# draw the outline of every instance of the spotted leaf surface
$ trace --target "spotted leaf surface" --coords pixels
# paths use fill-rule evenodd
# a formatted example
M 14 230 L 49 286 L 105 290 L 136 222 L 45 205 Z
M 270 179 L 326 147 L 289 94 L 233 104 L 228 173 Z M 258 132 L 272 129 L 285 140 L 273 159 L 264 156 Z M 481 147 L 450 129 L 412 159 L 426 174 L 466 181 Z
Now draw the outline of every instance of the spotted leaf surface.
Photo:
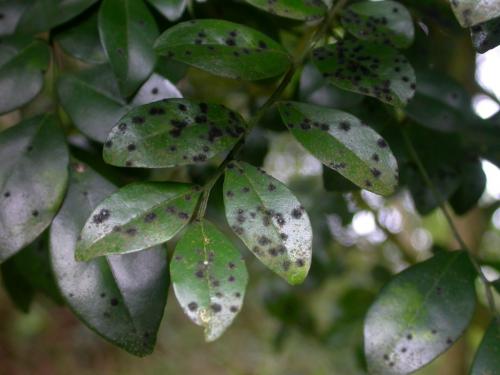
M 130 184 L 122 188 L 107 198 L 98 205 L 90 216 L 82 229 L 81 238 L 77 245 L 76 254 L 76 260 L 88 260 L 102 255 L 123 254 L 141 250 L 166 242 L 181 230 L 188 222 L 195 208 L 200 193 L 190 185 L 174 183 L 139 182 Z
M 57 86 L 58 95 L 61 103 L 64 109 L 68 114 L 75 125 L 82 133 L 94 140 L 100 142 L 104 142 L 107 136 L 113 127 L 123 115 L 127 112 L 129 108 L 121 97 L 117 83 L 111 70 L 108 65 L 99 65 L 75 74 L 63 75 L 59 80 Z
M 462 27 L 469 27 L 484 22 L 488 21 L 496 17 L 500 16 L 500 3 L 495 0 L 450 0 L 452 8 L 456 16 Z
M 407 59 L 396 50 L 389 46 L 358 41 L 346 40 L 313 50 L 313 61 L 326 79 L 334 85 L 346 90 L 375 97 L 381 101 L 396 106 L 404 106 L 413 97 L 416 87 L 415 73 Z
M 364 327 L 365 353 L 371 374 L 397 375 L 413 372 L 427 364 L 451 346 L 461 335 L 468 326 L 475 309 L 475 292 L 474 285 L 475 273 L 466 253 L 462 251 L 438 253 L 431 259 L 411 267 L 396 276 L 382 290 L 367 314 Z
M 142 0 L 104 0 L 99 11 L 98 24 L 100 39 L 117 80 L 122 94 L 127 97 L 134 93 L 139 86 L 147 79 L 152 72 L 156 61 L 156 57 L 152 47 L 155 39 L 159 35 L 155 20 Z
M 187 0 L 147 0 L 152 5 L 164 16 L 170 21 L 176 21 L 181 17 L 184 12 L 187 5 Z
M 16 32 L 23 33 L 36 33 L 49 30 L 54 27 L 59 25 L 75 17 L 91 6 L 93 4 L 97 2 L 97 0 L 73 0 L 69 1 L 53 0 L 38 0 L 36 1 L 31 1 L 31 3 L 25 10 L 17 26 Z
M 493 374 L 500 369 L 500 321 L 497 319 L 493 319 L 488 328 L 479 347 L 474 360 L 470 375 L 486 375 Z
M 206 221 L 192 223 L 182 238 L 177 244 L 170 268 L 172 281 L 175 294 L 186 315 L 196 324 L 204 328 L 206 341 L 213 341 L 220 337 L 227 328 L 232 323 L 242 306 L 248 278 L 246 267 L 244 262 L 235 246 L 211 223 Z
M 500 45 L 500 17 L 495 18 L 495 19 L 479 24 L 475 26 L 470 29 L 472 41 L 476 51 L 480 53 L 484 53 Z
M 246 0 L 246 2 L 269 13 L 288 18 L 300 20 L 313 20 L 318 19 L 324 16 L 326 9 L 325 4 L 320 0 Z
M 299 284 L 306 278 L 310 265 L 312 253 L 312 231 L 309 218 L 302 205 L 286 186 L 264 172 L 244 162 L 234 162 L 229 165 L 225 175 L 224 190 L 224 200 L 226 217 L 232 229 L 260 261 L 291 284 Z
M 273 77 L 284 73 L 290 65 L 290 57 L 283 47 L 273 40 L 260 32 L 242 25 L 222 20 L 204 19 L 206 20 L 191 21 L 178 24 L 164 32 L 156 41 L 155 48 L 161 54 L 219 76 L 248 80 L 256 80 Z
M 84 164 L 74 161 L 71 169 L 69 189 L 63 205 L 50 228 L 50 249 L 52 268 L 65 303 L 71 308 L 79 319 L 91 329 L 109 341 L 135 355 L 142 356 L 152 352 L 155 344 L 157 331 L 162 317 L 167 297 L 168 281 L 166 255 L 164 249 L 157 247 L 138 253 L 103 257 L 87 262 L 77 262 L 74 257 L 78 236 L 87 218 L 102 199 L 115 191 L 115 187 Z
M 351 5 L 342 15 L 342 23 L 345 28 L 356 37 L 363 40 L 375 42 L 393 46 L 399 48 L 407 48 L 412 44 L 414 37 L 414 25 L 410 14 L 406 8 L 397 2 L 391 1 L 380 1 L 376 2 L 368 1 L 363 1 Z
M 220 105 L 210 104 L 181 99 L 171 99 L 163 101 L 152 103 L 135 108 L 119 121 L 118 125 L 114 127 L 105 144 L 104 153 L 104 159 L 107 163 L 118 166 L 158 168 L 204 162 L 221 152 L 229 149 L 237 142 L 247 129 L 247 125 L 238 114 Z
M 0 133 L 0 263 L 30 243 L 41 234 L 50 223 L 55 215 L 64 197 L 68 175 L 67 170 L 68 154 L 63 134 L 52 116 L 46 115 L 27 120 Z
M 288 102 L 279 104 L 279 109 L 283 120 L 294 136 L 308 151 L 326 165 L 357 185 L 365 189 L 381 195 L 390 195 L 395 189 L 398 182 L 398 170 L 396 160 L 384 139 L 373 130 L 354 116 L 345 112 L 317 106 L 292 102 Z
M 46 44 L 40 41 L 24 37 L 14 37 L 5 38 L 0 45 L 0 114 L 8 112 L 20 107 L 34 98 L 41 91 L 43 84 L 43 74 L 49 63 L 50 57 L 50 53 Z

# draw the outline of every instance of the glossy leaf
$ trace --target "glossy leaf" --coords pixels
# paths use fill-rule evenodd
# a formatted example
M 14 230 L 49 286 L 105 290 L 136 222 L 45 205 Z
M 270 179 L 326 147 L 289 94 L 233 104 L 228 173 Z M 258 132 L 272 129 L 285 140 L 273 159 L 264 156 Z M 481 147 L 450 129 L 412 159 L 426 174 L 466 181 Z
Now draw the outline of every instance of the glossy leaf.
M 224 199 L 226 218 L 232 229 L 261 262 L 292 285 L 302 283 L 306 277 L 310 267 L 312 252 L 312 231 L 309 218 L 304 208 L 297 199 L 285 185 L 257 168 L 242 162 L 234 162 L 229 165 L 225 175 L 224 190 Z
M 141 87 L 136 94 L 132 102 L 132 106 L 137 106 L 142 105 L 156 101 L 172 98 L 182 98 L 182 95 L 175 85 L 173 84 L 167 79 L 158 74 L 153 73 L 145 83 Z
M 484 23 L 479 24 L 471 28 L 471 36 L 473 44 L 477 52 L 484 53 L 500 45 L 500 17 L 494 19 Z
M 164 16 L 170 21 L 176 21 L 181 17 L 184 12 L 187 5 L 187 0 L 147 0 L 152 5 Z
M 273 1 L 265 0 L 244 0 L 248 3 L 269 13 L 288 18 L 300 20 L 314 20 L 323 17 L 326 11 L 326 5 L 320 0 L 271 0 Z
M 416 87 L 416 80 L 414 70 L 405 57 L 396 50 L 388 46 L 359 41 L 345 40 L 313 50 L 313 61 L 328 82 L 343 89 L 354 92 L 375 97 L 381 101 L 396 106 L 404 106 L 413 97 Z
M 287 102 L 279 104 L 279 109 L 284 122 L 296 139 L 313 155 L 326 165 L 357 185 L 365 189 L 381 195 L 390 195 L 395 189 L 398 182 L 398 170 L 396 161 L 385 140 L 372 129 L 364 124 L 357 118 L 347 113 L 332 109 L 294 102 Z
M 166 255 L 164 249 L 158 247 L 132 254 L 103 257 L 87 262 L 76 262 L 74 256 L 78 235 L 88 216 L 102 199 L 115 191 L 115 187 L 83 163 L 73 162 L 68 193 L 62 207 L 51 226 L 50 237 L 50 249 L 53 271 L 56 277 L 59 288 L 66 303 L 87 326 L 114 344 L 138 356 L 142 356 L 152 352 L 156 341 L 156 335 L 163 313 L 167 298 L 168 282 Z
M 0 263 L 30 243 L 41 234 L 50 223 L 55 215 L 64 197 L 68 175 L 67 170 L 68 154 L 63 134 L 52 116 L 46 115 L 27 120 L 15 126 L 0 133 L 0 200 Z
M 219 76 L 248 80 L 256 80 L 273 77 L 284 73 L 290 65 L 290 57 L 283 47 L 267 36 L 258 31 L 242 25 L 222 20 L 205 19 L 180 23 L 164 32 L 155 43 L 156 50 L 161 54 Z
M 15 31 L 17 24 L 27 6 L 33 1 L 31 0 L 4 0 L 0 2 L 0 36 L 10 35 Z
M 496 17 L 500 16 L 500 2 L 489 0 L 450 0 L 452 8 L 456 16 L 462 27 L 468 27 L 476 25 L 480 23 L 488 21 Z
M 74 75 L 64 75 L 59 79 L 57 88 L 60 101 L 63 107 L 79 130 L 90 138 L 99 142 L 104 142 L 111 129 L 128 110 L 125 102 L 121 97 L 119 92 L 118 85 L 108 65 L 100 65 L 80 72 Z
M 158 34 L 158 30 L 154 19 L 142 0 L 104 0 L 99 11 L 98 26 L 101 41 L 118 83 L 123 96 L 127 97 L 134 93 L 137 89 L 149 76 L 153 71 L 156 59 L 152 46 Z
M 106 57 L 99 38 L 96 15 L 91 16 L 71 28 L 60 33 L 55 38 L 65 52 L 76 58 L 89 63 L 97 64 L 106 62 Z
M 357 2 L 350 6 L 342 15 L 342 23 L 345 28 L 356 37 L 363 40 L 380 43 L 398 48 L 407 48 L 412 44 L 414 37 L 414 25 L 410 14 L 406 8 L 398 2 L 385 0 L 376 2 L 369 1 Z
M 31 5 L 25 10 L 21 18 L 17 27 L 16 32 L 25 33 L 37 33 L 43 31 L 48 31 L 52 28 L 61 24 L 73 18 L 81 13 L 97 1 L 98 0 L 74 0 L 70 1 L 50 0 L 37 0 L 31 1 Z
M 382 374 L 386 375 L 411 373 L 424 366 L 450 347 L 462 334 L 469 324 L 475 309 L 475 295 L 474 280 L 476 275 L 473 267 L 464 251 L 440 252 L 430 259 L 409 268 L 396 276 L 382 290 L 366 316 L 364 332 L 365 342 L 365 353 L 370 374 Z
M 118 166 L 156 168 L 204 162 L 223 151 L 229 150 L 247 130 L 247 126 L 239 115 L 220 105 L 209 104 L 181 99 L 171 99 L 140 106 L 130 111 L 113 129 L 106 142 L 104 150 L 104 159 L 107 163 Z
M 176 297 L 186 314 L 195 324 L 204 327 L 206 341 L 213 341 L 220 337 L 227 328 L 233 321 L 242 306 L 248 278 L 246 267 L 244 262 L 235 246 L 209 221 L 193 222 L 177 244 L 170 268 L 173 286 Z
M 494 318 L 487 329 L 474 359 L 470 375 L 494 375 L 500 368 L 500 321 Z
M 188 222 L 195 208 L 200 193 L 189 185 L 176 183 L 138 182 L 127 185 L 108 197 L 97 206 L 83 227 L 80 241 L 78 242 L 75 256 L 77 260 L 88 260 L 102 255 L 123 254 L 141 250 L 166 242 L 181 230 Z
M 50 58 L 50 53 L 48 47 L 43 42 L 24 37 L 12 37 L 3 40 L 0 46 L 0 114 L 11 111 L 20 107 L 30 101 L 41 91 L 43 84 L 43 73 L 47 69 Z
M 461 175 L 461 182 L 459 187 L 451 197 L 449 202 L 456 214 L 463 215 L 474 207 L 482 196 L 486 186 L 486 176 L 483 170 L 481 160 L 471 160 L 462 164 Z

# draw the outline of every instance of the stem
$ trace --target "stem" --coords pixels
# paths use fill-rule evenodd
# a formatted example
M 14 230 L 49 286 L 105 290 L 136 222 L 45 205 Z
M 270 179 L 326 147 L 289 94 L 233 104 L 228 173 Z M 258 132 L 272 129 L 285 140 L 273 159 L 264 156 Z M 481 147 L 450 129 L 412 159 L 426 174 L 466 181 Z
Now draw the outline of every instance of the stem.
M 439 202 L 439 207 L 443 214 L 452 232 L 454 237 L 462 249 L 466 250 L 470 260 L 484 285 L 487 301 L 490 309 L 495 316 L 500 316 L 496 308 L 491 284 L 486 277 L 478 261 L 470 249 L 462 238 L 457 228 L 454 223 L 451 215 L 444 202 L 445 202 L 440 192 L 435 186 L 426 170 L 413 145 L 406 129 L 402 131 L 406 146 L 411 157 L 416 164 L 419 171 L 427 186 L 428 186 L 437 202 Z

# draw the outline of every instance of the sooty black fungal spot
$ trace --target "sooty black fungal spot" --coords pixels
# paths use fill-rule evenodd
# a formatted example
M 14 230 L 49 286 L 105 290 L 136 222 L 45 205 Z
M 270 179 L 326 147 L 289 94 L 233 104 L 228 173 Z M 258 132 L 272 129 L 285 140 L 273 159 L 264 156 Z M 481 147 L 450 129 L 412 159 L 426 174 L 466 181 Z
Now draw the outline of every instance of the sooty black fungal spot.
M 145 118 L 141 116 L 135 116 L 132 118 L 132 122 L 135 124 L 144 124 L 145 120 Z
M 210 306 L 212 310 L 212 311 L 216 313 L 220 312 L 222 310 L 222 306 L 220 304 L 214 303 Z
M 193 312 L 197 310 L 198 306 L 199 305 L 195 302 L 190 302 L 188 305 L 188 309 Z
M 111 298 L 110 303 L 112 306 L 117 306 L 119 302 L 117 298 Z
M 377 144 L 380 148 L 384 148 L 387 147 L 387 144 L 384 139 L 380 138 L 379 140 L 378 138 Z
M 195 272 L 195 276 L 198 278 L 203 278 L 204 276 L 204 271 L 201 269 L 200 269 Z
M 301 209 L 299 208 L 294 208 L 291 213 L 292 217 L 295 219 L 299 219 L 302 217 L 302 213 L 303 214 Z
M 152 212 L 148 213 L 145 217 L 144 222 L 149 223 L 153 222 L 156 218 L 157 217 L 156 213 Z
M 37 210 L 33 210 L 32 212 L 32 216 L 37 217 L 39 215 L 39 211 Z
M 4 197 L 6 198 L 10 197 L 11 193 L 8 191 L 4 193 Z
M 137 229 L 133 228 L 129 228 L 126 230 L 126 234 L 128 234 L 130 236 L 135 236 L 137 233 Z
M 155 87 L 151 90 L 151 94 L 156 95 L 157 95 L 159 91 L 157 87 Z
M 231 275 L 231 276 L 228 277 L 228 282 L 234 282 L 235 281 L 235 277 Z
M 110 215 L 110 211 L 107 209 L 103 208 L 98 213 L 93 216 L 93 222 L 96 224 L 100 224 L 109 219 Z
M 178 215 L 179 218 L 183 220 L 185 220 L 189 219 L 189 215 L 187 213 L 183 212 L 179 212 Z
M 136 145 L 134 144 L 130 144 L 127 146 L 127 150 L 129 151 L 133 151 L 136 150 Z

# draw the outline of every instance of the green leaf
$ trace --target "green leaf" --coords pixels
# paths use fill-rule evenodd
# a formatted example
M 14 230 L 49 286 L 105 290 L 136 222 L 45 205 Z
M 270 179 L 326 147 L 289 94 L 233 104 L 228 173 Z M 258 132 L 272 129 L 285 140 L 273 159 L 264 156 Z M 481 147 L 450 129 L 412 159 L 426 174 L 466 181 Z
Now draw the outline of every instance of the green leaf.
M 25 10 L 21 18 L 17 27 L 16 32 L 21 33 L 37 33 L 43 31 L 48 31 L 54 27 L 59 25 L 73 18 L 81 13 L 97 1 L 98 0 L 73 0 L 69 1 L 51 0 L 37 0 L 31 1 L 31 5 Z
M 179 19 L 184 12 L 187 5 L 187 0 L 148 0 L 150 4 L 154 6 L 158 11 L 170 21 L 175 21 Z
M 99 38 L 97 23 L 97 15 L 93 13 L 93 15 L 72 27 L 56 35 L 55 39 L 60 45 L 65 52 L 74 57 L 88 63 L 97 64 L 106 62 L 106 57 Z
M 397 106 L 405 106 L 415 93 L 416 83 L 414 70 L 405 57 L 396 50 L 388 46 L 359 41 L 345 40 L 313 50 L 313 61 L 328 82 L 343 89 L 374 97 L 385 103 Z
M 158 168 L 203 162 L 232 147 L 247 130 L 247 125 L 238 114 L 220 105 L 209 104 L 181 99 L 171 99 L 140 106 L 130 111 L 111 132 L 105 144 L 104 153 L 104 159 L 107 163 L 117 166 Z
M 83 261 L 104 255 L 123 254 L 141 250 L 166 242 L 181 230 L 188 222 L 195 208 L 200 194 L 198 190 L 186 184 L 175 183 L 143 182 L 138 182 L 127 185 L 108 197 L 98 205 L 88 219 L 83 228 L 80 241 L 78 242 L 75 256 L 77 260 Z
M 50 237 L 50 248 L 53 271 L 64 300 L 79 318 L 91 329 L 109 341 L 135 355 L 142 356 L 152 352 L 156 341 L 156 336 L 166 303 L 168 282 L 166 255 L 164 249 L 157 247 L 137 253 L 117 256 L 103 257 L 87 262 L 75 262 L 74 255 L 79 233 L 87 218 L 101 200 L 117 189 L 106 180 L 82 163 L 74 162 L 71 172 L 68 193 L 62 207 L 51 226 Z
M 125 102 L 121 97 L 119 92 L 118 85 L 108 65 L 100 65 L 80 72 L 74 75 L 64 75 L 59 79 L 57 87 L 59 99 L 63 107 L 70 117 L 77 128 L 90 138 L 99 142 L 104 142 L 111 129 L 128 110 Z
M 175 294 L 186 315 L 197 325 L 204 327 L 206 341 L 213 341 L 220 337 L 232 322 L 241 308 L 248 279 L 245 263 L 235 246 L 211 223 L 207 221 L 201 221 L 192 224 L 177 244 L 170 269 Z
M 329 191 L 342 192 L 346 192 L 359 190 L 359 187 L 354 184 L 344 177 L 339 173 L 323 165 L 323 181 L 325 190 Z
M 476 301 L 475 297 L 474 280 L 476 275 L 465 251 L 441 252 L 430 259 L 411 267 L 399 274 L 385 286 L 366 315 L 364 332 L 366 357 L 370 374 L 381 374 L 386 375 L 411 373 L 424 366 L 449 348 L 461 335 L 468 326 L 474 312 Z
M 30 243 L 41 234 L 50 223 L 55 215 L 64 197 L 68 175 L 67 170 L 68 154 L 63 134 L 52 116 L 46 115 L 30 119 L 0 133 L 0 200 L 0 263 Z
M 470 209 L 474 208 L 484 192 L 486 185 L 486 176 L 483 170 L 481 160 L 471 160 L 464 162 L 461 166 L 461 180 L 460 185 L 451 197 L 449 202 L 456 214 L 461 215 L 467 213 Z
M 269 13 L 288 18 L 300 20 L 315 20 L 321 18 L 325 15 L 326 7 L 324 3 L 320 0 L 275 0 L 271 1 L 267 0 L 244 0 L 248 3 Z
M 278 105 L 283 120 L 294 136 L 308 151 L 328 167 L 333 169 L 352 182 L 365 189 L 381 195 L 388 195 L 395 191 L 398 181 L 398 172 L 397 163 L 385 140 L 372 129 L 364 124 L 356 117 L 344 112 L 323 107 L 293 102 L 286 102 Z
M 165 78 L 158 74 L 153 73 L 145 83 L 141 87 L 136 94 L 132 102 L 132 106 L 137 106 L 165 99 L 172 98 L 182 98 L 182 95 L 175 85 Z
M 451 5 L 455 15 L 462 27 L 468 27 L 476 25 L 480 23 L 488 21 L 496 17 L 500 16 L 500 3 L 496 1 L 486 0 L 450 0 Z
M 500 278 L 496 280 L 491 283 L 497 292 L 500 293 Z
M 0 13 L 3 17 L 0 17 L 0 36 L 11 35 L 15 30 L 18 22 L 27 6 L 33 1 L 31 0 L 4 0 L 0 2 Z
M 158 30 L 154 19 L 142 0 L 104 0 L 99 11 L 98 26 L 101 41 L 114 73 L 118 80 L 120 90 L 125 97 L 131 96 L 137 89 L 149 76 L 153 71 L 156 61 L 156 57 L 152 47 L 158 34 Z
M 0 114 L 8 112 L 18 108 L 32 100 L 41 90 L 43 85 L 43 74 L 49 63 L 50 57 L 50 53 L 47 45 L 43 42 L 24 37 L 15 37 L 4 39 L 0 45 Z
M 25 313 L 28 313 L 32 302 L 35 295 L 35 291 L 31 284 L 25 278 L 18 268 L 17 264 L 12 261 L 15 257 L 11 257 L 10 259 L 0 265 L 0 266 L 4 288 L 7 294 L 16 307 L 21 311 Z
M 470 375 L 494 375 L 500 368 L 500 322 L 498 318 L 494 318 L 488 327 L 474 359 Z
M 309 218 L 303 207 L 297 199 L 285 185 L 255 167 L 243 162 L 234 162 L 229 165 L 225 175 L 224 190 L 224 200 L 226 217 L 229 224 L 233 230 L 261 262 L 292 285 L 302 283 L 306 277 L 310 267 L 312 252 L 312 231 Z
M 500 16 L 494 19 L 474 26 L 470 29 L 472 41 L 476 51 L 480 53 L 484 53 L 500 45 Z
M 273 77 L 284 73 L 290 65 L 290 57 L 283 47 L 267 36 L 258 31 L 242 25 L 222 20 L 205 19 L 180 23 L 164 32 L 155 43 L 155 49 L 161 54 L 219 76 L 247 80 L 258 80 Z
M 376 2 L 368 1 L 364 1 L 353 4 L 343 13 L 341 21 L 344 27 L 357 38 L 368 41 L 375 42 L 399 48 L 407 48 L 412 44 L 414 37 L 414 25 L 410 14 L 406 8 L 398 2 L 392 1 L 380 1 Z

